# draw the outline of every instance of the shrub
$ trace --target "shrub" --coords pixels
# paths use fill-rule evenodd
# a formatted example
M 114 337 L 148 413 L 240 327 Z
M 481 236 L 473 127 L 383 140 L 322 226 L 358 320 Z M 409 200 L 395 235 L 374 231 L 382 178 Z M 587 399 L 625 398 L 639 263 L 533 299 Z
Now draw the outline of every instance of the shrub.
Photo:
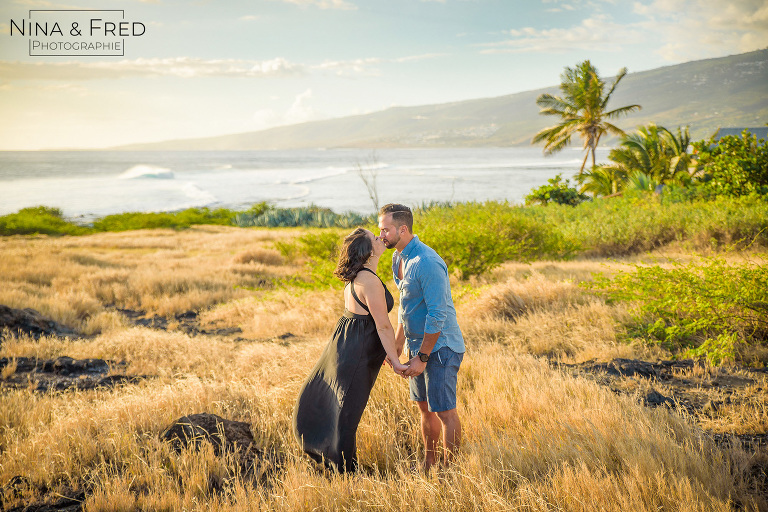
M 288 242 L 275 242 L 276 247 L 284 257 L 292 261 L 299 260 L 305 260 L 305 273 L 301 275 L 290 278 L 289 282 L 295 285 L 314 288 L 321 287 L 339 287 L 344 284 L 332 274 L 338 260 L 338 256 L 343 240 L 343 235 L 338 229 L 308 233 Z
M 544 223 L 524 208 L 512 206 L 506 203 L 488 202 L 484 203 L 466 203 L 416 210 L 414 224 L 414 229 L 422 241 L 437 251 L 447 264 L 451 272 L 456 271 L 462 279 L 488 272 L 505 261 L 513 260 L 526 261 L 538 256 L 565 257 L 573 251 L 552 226 Z
M 693 145 L 698 153 L 697 170 L 701 177 L 701 184 L 710 194 L 715 195 L 739 196 L 753 194 L 764 195 L 768 194 L 768 145 L 765 140 L 759 139 L 745 130 L 741 137 L 731 136 L 726 136 L 722 138 L 715 144 L 713 139 L 698 142 Z
M 28 234 L 73 235 L 85 234 L 92 231 L 86 227 L 80 226 L 64 220 L 61 209 L 42 206 L 22 208 L 16 213 L 0 217 L 0 235 Z
M 203 224 L 229 225 L 234 215 L 232 211 L 224 208 L 213 210 L 206 208 L 191 208 L 176 212 L 151 212 L 147 213 L 131 212 L 105 216 L 93 223 L 94 229 L 100 231 L 122 231 L 142 229 L 171 228 L 180 229 Z
M 721 257 L 710 257 L 685 265 L 678 263 L 668 270 L 657 265 L 649 266 L 635 265 L 632 272 L 621 272 L 611 279 L 599 274 L 594 281 L 586 286 L 598 291 L 610 300 L 632 302 L 635 312 L 633 328 L 651 341 L 660 343 L 672 350 L 682 351 L 684 355 L 706 356 L 714 365 L 737 358 L 740 344 L 765 344 L 768 340 L 768 264 L 754 264 L 730 265 Z
M 685 242 L 696 248 L 707 249 L 731 245 L 745 246 L 751 243 L 768 246 L 768 202 L 758 197 L 743 197 L 739 198 L 723 197 L 712 200 L 699 200 L 691 202 L 667 202 L 652 193 L 634 192 L 627 191 L 623 197 L 597 200 L 581 204 L 575 208 L 552 205 L 540 209 L 543 222 L 555 226 L 562 238 L 581 248 L 582 253 L 598 256 L 617 256 L 637 253 L 654 249 L 675 241 Z
M 549 179 L 547 184 L 532 190 L 525 198 L 526 205 L 537 204 L 547 205 L 551 202 L 557 204 L 574 206 L 588 200 L 588 196 L 579 192 L 576 188 L 571 186 L 568 179 L 561 183 L 562 175 L 559 174 L 554 178 Z

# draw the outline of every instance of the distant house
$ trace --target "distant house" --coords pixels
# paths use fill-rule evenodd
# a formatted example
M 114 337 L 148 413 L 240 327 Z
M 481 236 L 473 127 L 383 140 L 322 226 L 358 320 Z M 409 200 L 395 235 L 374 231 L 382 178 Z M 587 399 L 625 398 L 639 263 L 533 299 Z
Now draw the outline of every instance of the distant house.
M 756 135 L 758 140 L 762 139 L 764 140 L 768 140 L 768 126 L 764 127 L 738 127 L 720 128 L 714 137 L 716 143 L 718 141 L 723 137 L 730 135 L 739 137 L 740 139 L 742 133 L 746 128 L 751 134 Z

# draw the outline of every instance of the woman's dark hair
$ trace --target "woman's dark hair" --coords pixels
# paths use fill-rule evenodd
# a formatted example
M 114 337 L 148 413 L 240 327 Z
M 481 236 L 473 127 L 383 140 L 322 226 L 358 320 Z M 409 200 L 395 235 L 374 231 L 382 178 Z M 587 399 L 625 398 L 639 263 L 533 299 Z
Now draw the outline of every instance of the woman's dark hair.
M 373 245 L 365 229 L 358 228 L 345 238 L 341 249 L 337 266 L 334 271 L 334 275 L 345 282 L 353 281 L 358 273 L 363 267 L 365 263 L 370 257 L 373 251 Z

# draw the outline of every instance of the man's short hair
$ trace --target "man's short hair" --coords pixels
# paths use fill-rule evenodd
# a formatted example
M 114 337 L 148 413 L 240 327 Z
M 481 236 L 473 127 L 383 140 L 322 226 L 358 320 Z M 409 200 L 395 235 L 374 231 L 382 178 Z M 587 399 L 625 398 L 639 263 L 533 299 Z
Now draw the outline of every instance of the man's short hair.
M 413 215 L 410 208 L 401 204 L 390 203 L 380 208 L 379 215 L 382 216 L 391 214 L 393 222 L 397 228 L 404 225 L 408 228 L 409 232 L 413 233 Z

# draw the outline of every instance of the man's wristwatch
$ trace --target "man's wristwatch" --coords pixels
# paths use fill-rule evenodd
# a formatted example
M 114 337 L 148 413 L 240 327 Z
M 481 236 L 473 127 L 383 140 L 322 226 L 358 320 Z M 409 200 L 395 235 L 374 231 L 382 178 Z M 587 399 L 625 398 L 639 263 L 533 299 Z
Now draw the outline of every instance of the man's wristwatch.
M 422 362 L 428 362 L 430 355 L 419 351 L 417 355 Z

